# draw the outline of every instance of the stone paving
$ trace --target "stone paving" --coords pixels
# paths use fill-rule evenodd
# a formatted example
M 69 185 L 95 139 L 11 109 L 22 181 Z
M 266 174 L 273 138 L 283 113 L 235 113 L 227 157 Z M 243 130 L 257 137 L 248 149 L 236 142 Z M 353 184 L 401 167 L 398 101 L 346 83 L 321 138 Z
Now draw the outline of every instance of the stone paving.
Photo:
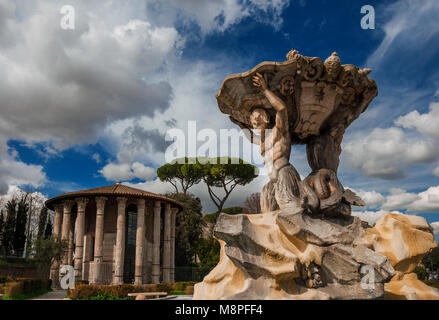
M 50 292 L 49 292 L 37 297 L 30 299 L 31 300 L 64 300 L 62 299 L 66 298 L 67 294 L 66 290 L 54 290 Z

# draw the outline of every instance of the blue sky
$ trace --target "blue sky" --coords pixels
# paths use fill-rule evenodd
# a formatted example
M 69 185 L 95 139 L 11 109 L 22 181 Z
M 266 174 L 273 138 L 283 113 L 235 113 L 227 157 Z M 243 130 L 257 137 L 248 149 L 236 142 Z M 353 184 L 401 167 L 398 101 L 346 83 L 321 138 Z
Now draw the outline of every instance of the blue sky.
M 353 189 L 367 201 L 369 207 L 358 210 L 364 219 L 376 220 L 385 210 L 423 215 L 430 222 L 439 221 L 439 81 L 439 27 L 437 23 L 439 4 L 436 0 L 358 1 L 290 0 L 219 0 L 215 1 L 137 0 L 118 2 L 103 0 L 96 4 L 81 0 L 70 1 L 76 12 L 75 30 L 62 30 L 59 24 L 62 1 L 51 0 L 27 1 L 0 0 L 0 67 L 5 70 L 0 91 L 0 193 L 7 193 L 9 185 L 31 185 L 50 197 L 69 191 L 100 186 L 119 181 L 154 192 L 164 193 L 171 188 L 155 179 L 155 169 L 164 163 L 165 133 L 171 127 L 187 130 L 187 121 L 196 120 L 198 129 L 236 128 L 218 109 L 214 97 L 226 75 L 247 71 L 262 61 L 284 61 L 286 53 L 292 48 L 307 56 L 327 57 L 336 50 L 343 63 L 372 68 L 371 78 L 378 82 L 379 95 L 364 114 L 349 128 L 344 138 L 340 178 L 345 186 Z M 238 189 L 226 205 L 241 205 L 247 195 L 263 188 L 264 176 L 245 188 Z M 363 30 L 360 25 L 362 5 L 373 5 L 376 15 L 375 30 Z M 303 147 L 295 147 L 290 159 L 304 177 L 309 173 Z M 202 199 L 205 212 L 215 210 L 203 185 L 191 189 Z

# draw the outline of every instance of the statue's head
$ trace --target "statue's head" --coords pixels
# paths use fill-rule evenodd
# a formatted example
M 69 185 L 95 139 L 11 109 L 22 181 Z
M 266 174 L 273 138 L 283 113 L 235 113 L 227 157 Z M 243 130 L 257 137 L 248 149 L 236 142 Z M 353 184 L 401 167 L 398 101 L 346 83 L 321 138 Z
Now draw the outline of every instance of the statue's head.
M 265 110 L 261 108 L 257 108 L 252 111 L 252 112 L 250 116 L 250 121 L 253 128 L 253 129 L 257 129 L 264 130 L 268 128 L 270 122 L 270 118 L 266 110 Z
M 327 58 L 324 64 L 329 78 L 329 80 L 336 80 L 336 79 L 339 74 L 341 70 L 341 61 L 337 53 L 335 52 L 328 58 Z

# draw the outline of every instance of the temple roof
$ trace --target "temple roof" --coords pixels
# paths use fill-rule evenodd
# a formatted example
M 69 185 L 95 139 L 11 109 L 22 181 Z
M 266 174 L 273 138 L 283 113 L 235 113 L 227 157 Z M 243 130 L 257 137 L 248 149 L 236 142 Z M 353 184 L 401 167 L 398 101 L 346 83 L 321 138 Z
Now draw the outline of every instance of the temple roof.
M 150 199 L 161 200 L 172 203 L 182 209 L 182 204 L 175 200 L 162 195 L 156 194 L 136 188 L 130 187 L 119 183 L 115 183 L 117 184 L 112 185 L 89 189 L 67 193 L 57 196 L 46 201 L 46 205 L 48 208 L 53 210 L 53 206 L 60 201 L 82 197 L 99 196 L 117 196 L 135 198 L 145 198 Z

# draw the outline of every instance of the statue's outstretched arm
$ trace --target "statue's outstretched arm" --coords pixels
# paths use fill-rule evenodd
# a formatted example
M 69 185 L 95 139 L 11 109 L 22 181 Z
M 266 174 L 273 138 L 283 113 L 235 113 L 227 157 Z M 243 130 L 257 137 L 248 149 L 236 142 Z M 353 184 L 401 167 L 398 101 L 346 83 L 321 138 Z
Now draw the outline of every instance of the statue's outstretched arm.
M 276 127 L 282 131 L 285 131 L 288 127 L 288 119 L 286 106 L 284 102 L 271 91 L 269 90 L 265 80 L 261 74 L 257 73 L 253 78 L 253 83 L 255 86 L 260 88 L 272 106 L 276 111 Z

